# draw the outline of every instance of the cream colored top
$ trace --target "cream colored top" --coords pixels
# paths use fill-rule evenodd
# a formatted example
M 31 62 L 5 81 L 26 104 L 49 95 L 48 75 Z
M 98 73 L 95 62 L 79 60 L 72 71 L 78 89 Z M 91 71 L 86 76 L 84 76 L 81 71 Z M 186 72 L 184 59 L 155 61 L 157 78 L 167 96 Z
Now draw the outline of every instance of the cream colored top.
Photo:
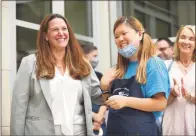
M 51 93 L 52 99 L 52 112 L 55 126 L 56 125 L 64 125 L 62 132 L 66 135 L 73 135 L 73 125 L 76 124 L 85 124 L 85 119 L 83 102 L 82 91 L 82 85 L 80 80 L 76 80 L 69 76 L 67 71 L 63 76 L 62 76 L 58 70 L 58 69 L 55 68 L 55 74 L 54 78 L 50 80 Z

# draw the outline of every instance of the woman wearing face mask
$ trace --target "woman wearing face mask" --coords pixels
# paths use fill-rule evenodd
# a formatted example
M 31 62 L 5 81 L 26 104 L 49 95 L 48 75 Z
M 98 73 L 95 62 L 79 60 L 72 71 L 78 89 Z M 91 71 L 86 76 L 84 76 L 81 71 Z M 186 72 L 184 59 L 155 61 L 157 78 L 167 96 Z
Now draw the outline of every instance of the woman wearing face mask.
M 101 121 L 102 119 L 102 124 L 100 124 L 96 122 L 94 122 L 94 127 L 95 133 L 99 133 L 99 134 L 103 133 L 103 136 L 105 136 L 106 126 L 104 118 L 105 118 L 105 112 L 107 108 L 108 107 L 100 105 L 94 104 L 92 102 L 92 105 L 93 117 L 97 119 L 95 120 Z M 81 44 L 81 46 L 83 50 L 83 51 L 90 63 L 93 68 L 94 70 L 98 64 L 99 60 L 98 62 L 98 51 L 97 47 L 91 44 Z M 95 73 L 97 76 L 100 81 L 102 77 L 103 76 L 101 72 L 95 71 Z
M 96 68 L 99 62 L 98 57 L 98 51 L 97 47 L 91 44 L 81 44 L 82 50 L 83 48 L 84 53 L 89 61 L 91 65 L 93 68 L 94 70 Z M 95 73 L 100 81 L 102 77 L 103 76 L 102 73 L 101 73 L 97 71 L 95 71 Z
M 152 136 L 158 135 L 158 128 L 156 123 L 156 119 L 160 117 L 163 111 L 167 104 L 167 100 L 169 93 L 169 79 L 167 70 L 165 65 L 163 61 L 157 57 L 155 57 L 156 51 L 151 39 L 149 35 L 145 33 L 142 25 L 136 18 L 132 17 L 120 17 L 115 23 L 113 29 L 115 40 L 118 50 L 118 61 L 116 67 L 109 70 L 103 76 L 101 82 L 101 87 L 105 94 L 104 99 L 108 93 L 112 93 L 112 96 L 107 99 L 106 103 L 109 107 L 109 113 L 107 125 L 107 129 L 106 136 L 121 135 L 154 135 Z
M 171 92 L 168 101 L 168 105 L 164 113 L 163 120 L 163 126 L 162 124 L 163 131 L 163 135 L 195 135 L 195 102 L 196 104 L 195 97 L 195 63 L 196 59 L 195 32 L 195 26 L 192 26 L 188 25 L 186 26 L 182 26 L 179 30 L 176 37 L 176 41 L 174 45 L 174 60 L 171 64 L 169 73 L 170 77 L 171 85 Z

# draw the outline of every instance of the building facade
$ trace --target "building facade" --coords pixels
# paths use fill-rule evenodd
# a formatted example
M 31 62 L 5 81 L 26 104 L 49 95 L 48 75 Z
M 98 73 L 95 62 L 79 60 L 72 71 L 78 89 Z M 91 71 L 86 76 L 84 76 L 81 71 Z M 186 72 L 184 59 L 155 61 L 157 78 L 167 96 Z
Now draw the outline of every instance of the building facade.
M 123 15 L 130 16 L 136 16 L 143 24 L 147 33 L 151 35 L 153 39 L 160 37 L 175 37 L 177 31 L 180 25 L 190 24 L 191 25 L 195 25 L 195 1 L 183 0 L 185 1 L 171 1 L 167 0 L 163 1 L 110 1 L 56 1 L 36 0 L 20 1 L 1 1 L 0 7 L 1 9 L 1 33 L 0 64 L 1 69 L 0 72 L 0 79 L 1 101 L 0 103 L 2 112 L 1 113 L 1 130 L 3 135 L 9 135 L 10 115 L 11 95 L 16 74 L 22 57 L 34 52 L 36 47 L 36 37 L 41 21 L 44 17 L 46 15 L 50 13 L 58 13 L 65 16 L 68 20 L 75 33 L 76 37 L 81 43 L 84 42 L 92 43 L 99 48 L 99 58 L 100 62 L 97 69 L 102 72 L 106 70 L 110 67 L 116 64 L 117 53 L 117 49 L 114 42 L 113 31 L 113 25 L 116 19 Z

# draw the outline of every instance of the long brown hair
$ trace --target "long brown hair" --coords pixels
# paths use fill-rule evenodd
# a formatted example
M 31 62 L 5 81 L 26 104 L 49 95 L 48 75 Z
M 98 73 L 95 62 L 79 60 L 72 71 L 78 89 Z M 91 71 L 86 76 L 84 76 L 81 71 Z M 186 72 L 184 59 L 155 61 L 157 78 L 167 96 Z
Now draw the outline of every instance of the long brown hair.
M 64 20 L 67 25 L 68 30 L 69 34 L 69 40 L 68 44 L 65 48 L 65 60 L 66 68 L 68 69 L 70 76 L 74 78 L 75 79 L 80 79 L 89 75 L 90 73 L 90 65 L 86 59 L 85 61 L 85 58 L 80 46 L 74 35 L 74 34 L 69 24 L 68 23 L 67 19 L 62 16 L 58 14 L 48 14 L 43 20 L 40 26 L 40 29 L 37 36 L 37 45 L 36 61 L 37 59 L 36 66 L 37 66 L 36 71 L 36 76 L 38 79 L 44 77 L 48 79 L 52 79 L 54 77 L 55 73 L 55 65 L 56 61 L 53 55 L 50 47 L 49 42 L 46 41 L 45 37 L 45 33 L 47 33 L 48 29 L 49 22 L 54 19 L 56 18 L 60 18 Z
M 177 33 L 176 40 L 174 44 L 174 59 L 178 61 L 180 60 L 180 51 L 178 45 L 179 40 L 180 36 L 180 35 L 183 29 L 184 30 L 186 28 L 192 31 L 194 34 L 195 36 L 195 26 L 187 25 L 185 26 L 181 26 L 178 31 Z M 192 61 L 195 62 L 196 62 L 196 45 L 192 56 Z M 196 39 L 196 36 L 195 37 Z
M 151 38 L 145 31 L 143 26 L 139 20 L 134 17 L 131 16 L 129 17 L 122 16 L 115 22 L 113 30 L 113 33 L 115 33 L 116 28 L 120 25 L 124 23 L 125 23 L 136 31 L 139 32 L 137 31 L 143 32 L 143 37 L 141 41 L 140 40 L 140 45 L 137 53 L 138 63 L 139 63 L 138 66 L 136 75 L 136 79 L 139 83 L 144 84 L 146 83 L 146 66 L 147 62 L 150 57 L 155 56 L 156 52 L 156 49 L 153 43 Z M 122 78 L 127 70 L 129 59 L 128 59 L 124 57 L 118 53 L 117 66 L 116 68 L 119 70 L 119 77 Z

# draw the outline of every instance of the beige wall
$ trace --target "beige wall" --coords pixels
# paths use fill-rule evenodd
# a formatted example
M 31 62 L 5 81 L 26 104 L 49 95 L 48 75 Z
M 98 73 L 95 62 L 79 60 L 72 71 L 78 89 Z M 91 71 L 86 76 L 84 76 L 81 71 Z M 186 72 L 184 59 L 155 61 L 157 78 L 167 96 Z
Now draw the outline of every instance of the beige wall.
M 96 29 L 100 32 L 97 32 L 101 35 L 98 35 L 97 42 L 99 49 L 99 56 L 100 62 L 98 66 L 99 71 L 103 73 L 108 69 L 110 68 L 111 59 L 110 58 L 110 43 L 109 30 L 110 32 L 109 25 L 109 18 L 108 5 L 108 1 L 96 1 L 97 3 L 98 8 L 100 13 L 100 17 L 99 15 L 96 26 L 97 27 Z
M 2 105 L 1 103 L 2 101 L 1 97 L 2 99 L 2 94 L 1 96 L 2 92 L 1 94 L 2 90 L 2 73 L 1 75 L 2 71 L 2 65 L 1 67 L 2 63 L 1 65 L 2 55 L 2 51 L 1 46 L 2 48 L 2 41 L 1 43 L 2 39 L 1 41 L 2 37 L 2 33 L 1 28 L 0 26 L 0 118 L 1 117 L 3 116 L 1 115 L 2 111 L 2 107 L 1 109 Z M 2 8 L 1 0 L 0 1 L 0 24 L 1 26 L 2 21 L 1 23 L 2 17 L 2 12 L 1 14 Z M 0 128 L 0 134 L 2 134 L 1 131 L 1 125 Z M 1 118 L 0 119 L 0 122 L 2 122 Z
M 11 21 L 9 17 L 10 11 L 9 4 L 5 2 L 2 2 L 2 52 L 1 57 L 2 65 L 1 69 L 2 75 L 2 97 L 1 95 L 2 103 L 2 113 L 1 111 L 2 116 L 2 120 L 1 127 L 2 131 L 1 134 L 4 135 L 9 135 L 10 119 L 10 103 L 11 101 L 10 96 L 11 92 L 10 85 L 10 72 L 11 70 L 10 63 L 9 59 L 11 55 L 10 50 L 10 29 L 10 23 Z

